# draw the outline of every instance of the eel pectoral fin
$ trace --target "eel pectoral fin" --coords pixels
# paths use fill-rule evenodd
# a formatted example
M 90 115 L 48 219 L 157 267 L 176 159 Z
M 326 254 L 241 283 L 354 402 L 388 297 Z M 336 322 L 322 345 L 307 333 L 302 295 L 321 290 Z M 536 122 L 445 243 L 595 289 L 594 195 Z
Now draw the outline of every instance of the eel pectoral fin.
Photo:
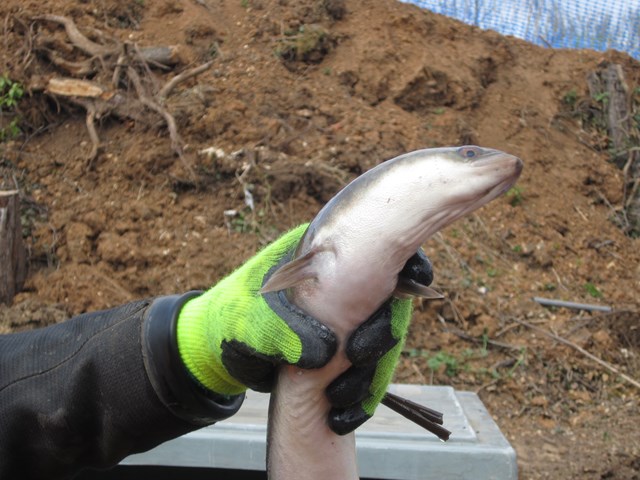
M 394 293 L 394 295 L 400 298 L 405 298 L 408 296 L 416 296 L 431 300 L 444 298 L 444 295 L 437 291 L 427 286 L 421 284 L 413 280 L 400 275 Z
M 313 265 L 313 258 L 316 252 L 315 250 L 311 250 L 306 254 L 287 263 L 274 272 L 260 290 L 262 294 L 270 292 L 278 291 L 293 287 L 302 282 L 309 279 L 316 278 L 315 269 Z

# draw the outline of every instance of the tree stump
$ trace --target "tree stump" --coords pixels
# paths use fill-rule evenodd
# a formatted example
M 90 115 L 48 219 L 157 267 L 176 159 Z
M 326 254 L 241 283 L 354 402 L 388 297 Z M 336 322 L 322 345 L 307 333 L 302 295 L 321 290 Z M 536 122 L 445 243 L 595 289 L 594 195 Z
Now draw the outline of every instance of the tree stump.
M 26 275 L 26 257 L 22 239 L 22 230 L 20 217 L 19 198 L 18 191 L 0 191 L 0 303 L 11 304 L 14 296 L 22 288 Z
M 628 234 L 635 236 L 640 236 L 640 139 L 638 135 L 637 125 L 634 120 L 634 112 L 629 88 L 627 84 L 622 66 L 618 64 L 602 64 L 599 69 L 588 76 L 587 80 L 591 96 L 597 102 L 602 104 L 599 121 L 602 125 L 606 125 L 609 140 L 612 159 L 617 166 L 623 170 L 625 175 L 624 194 L 624 208 L 622 224 Z

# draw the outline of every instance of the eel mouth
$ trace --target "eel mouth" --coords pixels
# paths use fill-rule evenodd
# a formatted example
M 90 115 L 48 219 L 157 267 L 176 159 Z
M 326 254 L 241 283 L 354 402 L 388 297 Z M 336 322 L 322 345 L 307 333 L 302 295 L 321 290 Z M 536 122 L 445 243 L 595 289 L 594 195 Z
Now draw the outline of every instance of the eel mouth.
M 487 189 L 486 193 L 477 202 L 483 204 L 507 192 L 515 183 L 521 174 L 523 169 L 523 163 L 520 158 L 500 152 L 496 152 L 491 154 L 486 155 L 470 164 L 473 169 L 482 169 L 484 174 L 489 175 L 493 173 L 500 179 L 496 184 Z

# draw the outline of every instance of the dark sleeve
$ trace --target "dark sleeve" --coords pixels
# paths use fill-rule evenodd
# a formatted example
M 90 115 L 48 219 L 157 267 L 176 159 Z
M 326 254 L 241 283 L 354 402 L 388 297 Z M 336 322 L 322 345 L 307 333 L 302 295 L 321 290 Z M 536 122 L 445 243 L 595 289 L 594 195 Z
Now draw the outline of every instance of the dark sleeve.
M 114 309 L 78 316 L 66 322 L 38 330 L 0 336 L 0 478 L 41 479 L 69 478 L 83 468 L 109 468 L 129 454 L 147 450 L 165 441 L 232 415 L 241 405 L 244 396 L 227 397 L 215 396 L 206 391 L 189 375 L 178 356 L 174 330 L 177 313 L 185 301 L 198 293 L 135 302 Z

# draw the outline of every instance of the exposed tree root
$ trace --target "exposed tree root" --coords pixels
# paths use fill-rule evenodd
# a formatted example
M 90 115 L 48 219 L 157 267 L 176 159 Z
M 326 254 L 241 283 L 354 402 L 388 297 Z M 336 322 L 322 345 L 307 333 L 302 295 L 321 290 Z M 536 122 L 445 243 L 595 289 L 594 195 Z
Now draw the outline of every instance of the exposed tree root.
M 68 37 L 73 45 L 87 54 L 93 56 L 110 56 L 118 53 L 120 49 L 120 45 L 117 44 L 110 47 L 98 44 L 90 40 L 81 33 L 73 21 L 69 17 L 54 15 L 43 15 L 32 18 L 35 20 L 41 20 L 53 22 L 60 24 L 64 26 Z
M 43 90 L 61 104 L 68 103 L 82 107 L 86 112 L 86 124 L 92 147 L 87 157 L 88 169 L 92 167 L 101 150 L 101 144 L 95 121 L 111 115 L 150 123 L 149 114 L 161 116 L 167 127 L 173 151 L 181 160 L 190 176 L 195 180 L 195 173 L 185 157 L 183 145 L 174 116 L 166 107 L 166 100 L 178 85 L 204 72 L 213 65 L 211 61 L 177 74 L 163 85 L 158 85 L 150 68 L 166 70 L 173 69 L 180 61 L 178 49 L 173 46 L 153 46 L 143 47 L 110 38 L 98 29 L 91 33 L 93 40 L 84 35 L 71 18 L 57 15 L 41 15 L 32 18 L 34 22 L 29 29 L 28 41 L 30 51 L 24 56 L 31 56 L 31 49 L 45 56 L 65 76 L 49 79 L 46 85 L 31 85 L 32 90 Z M 68 44 L 44 32 L 33 33 L 39 22 L 51 22 L 64 27 Z
M 208 69 L 213 65 L 213 60 L 206 63 L 181 73 L 177 75 L 167 82 L 159 91 L 157 97 L 160 101 L 164 101 L 171 93 L 176 86 L 190 78 L 194 77 L 202 73 Z

